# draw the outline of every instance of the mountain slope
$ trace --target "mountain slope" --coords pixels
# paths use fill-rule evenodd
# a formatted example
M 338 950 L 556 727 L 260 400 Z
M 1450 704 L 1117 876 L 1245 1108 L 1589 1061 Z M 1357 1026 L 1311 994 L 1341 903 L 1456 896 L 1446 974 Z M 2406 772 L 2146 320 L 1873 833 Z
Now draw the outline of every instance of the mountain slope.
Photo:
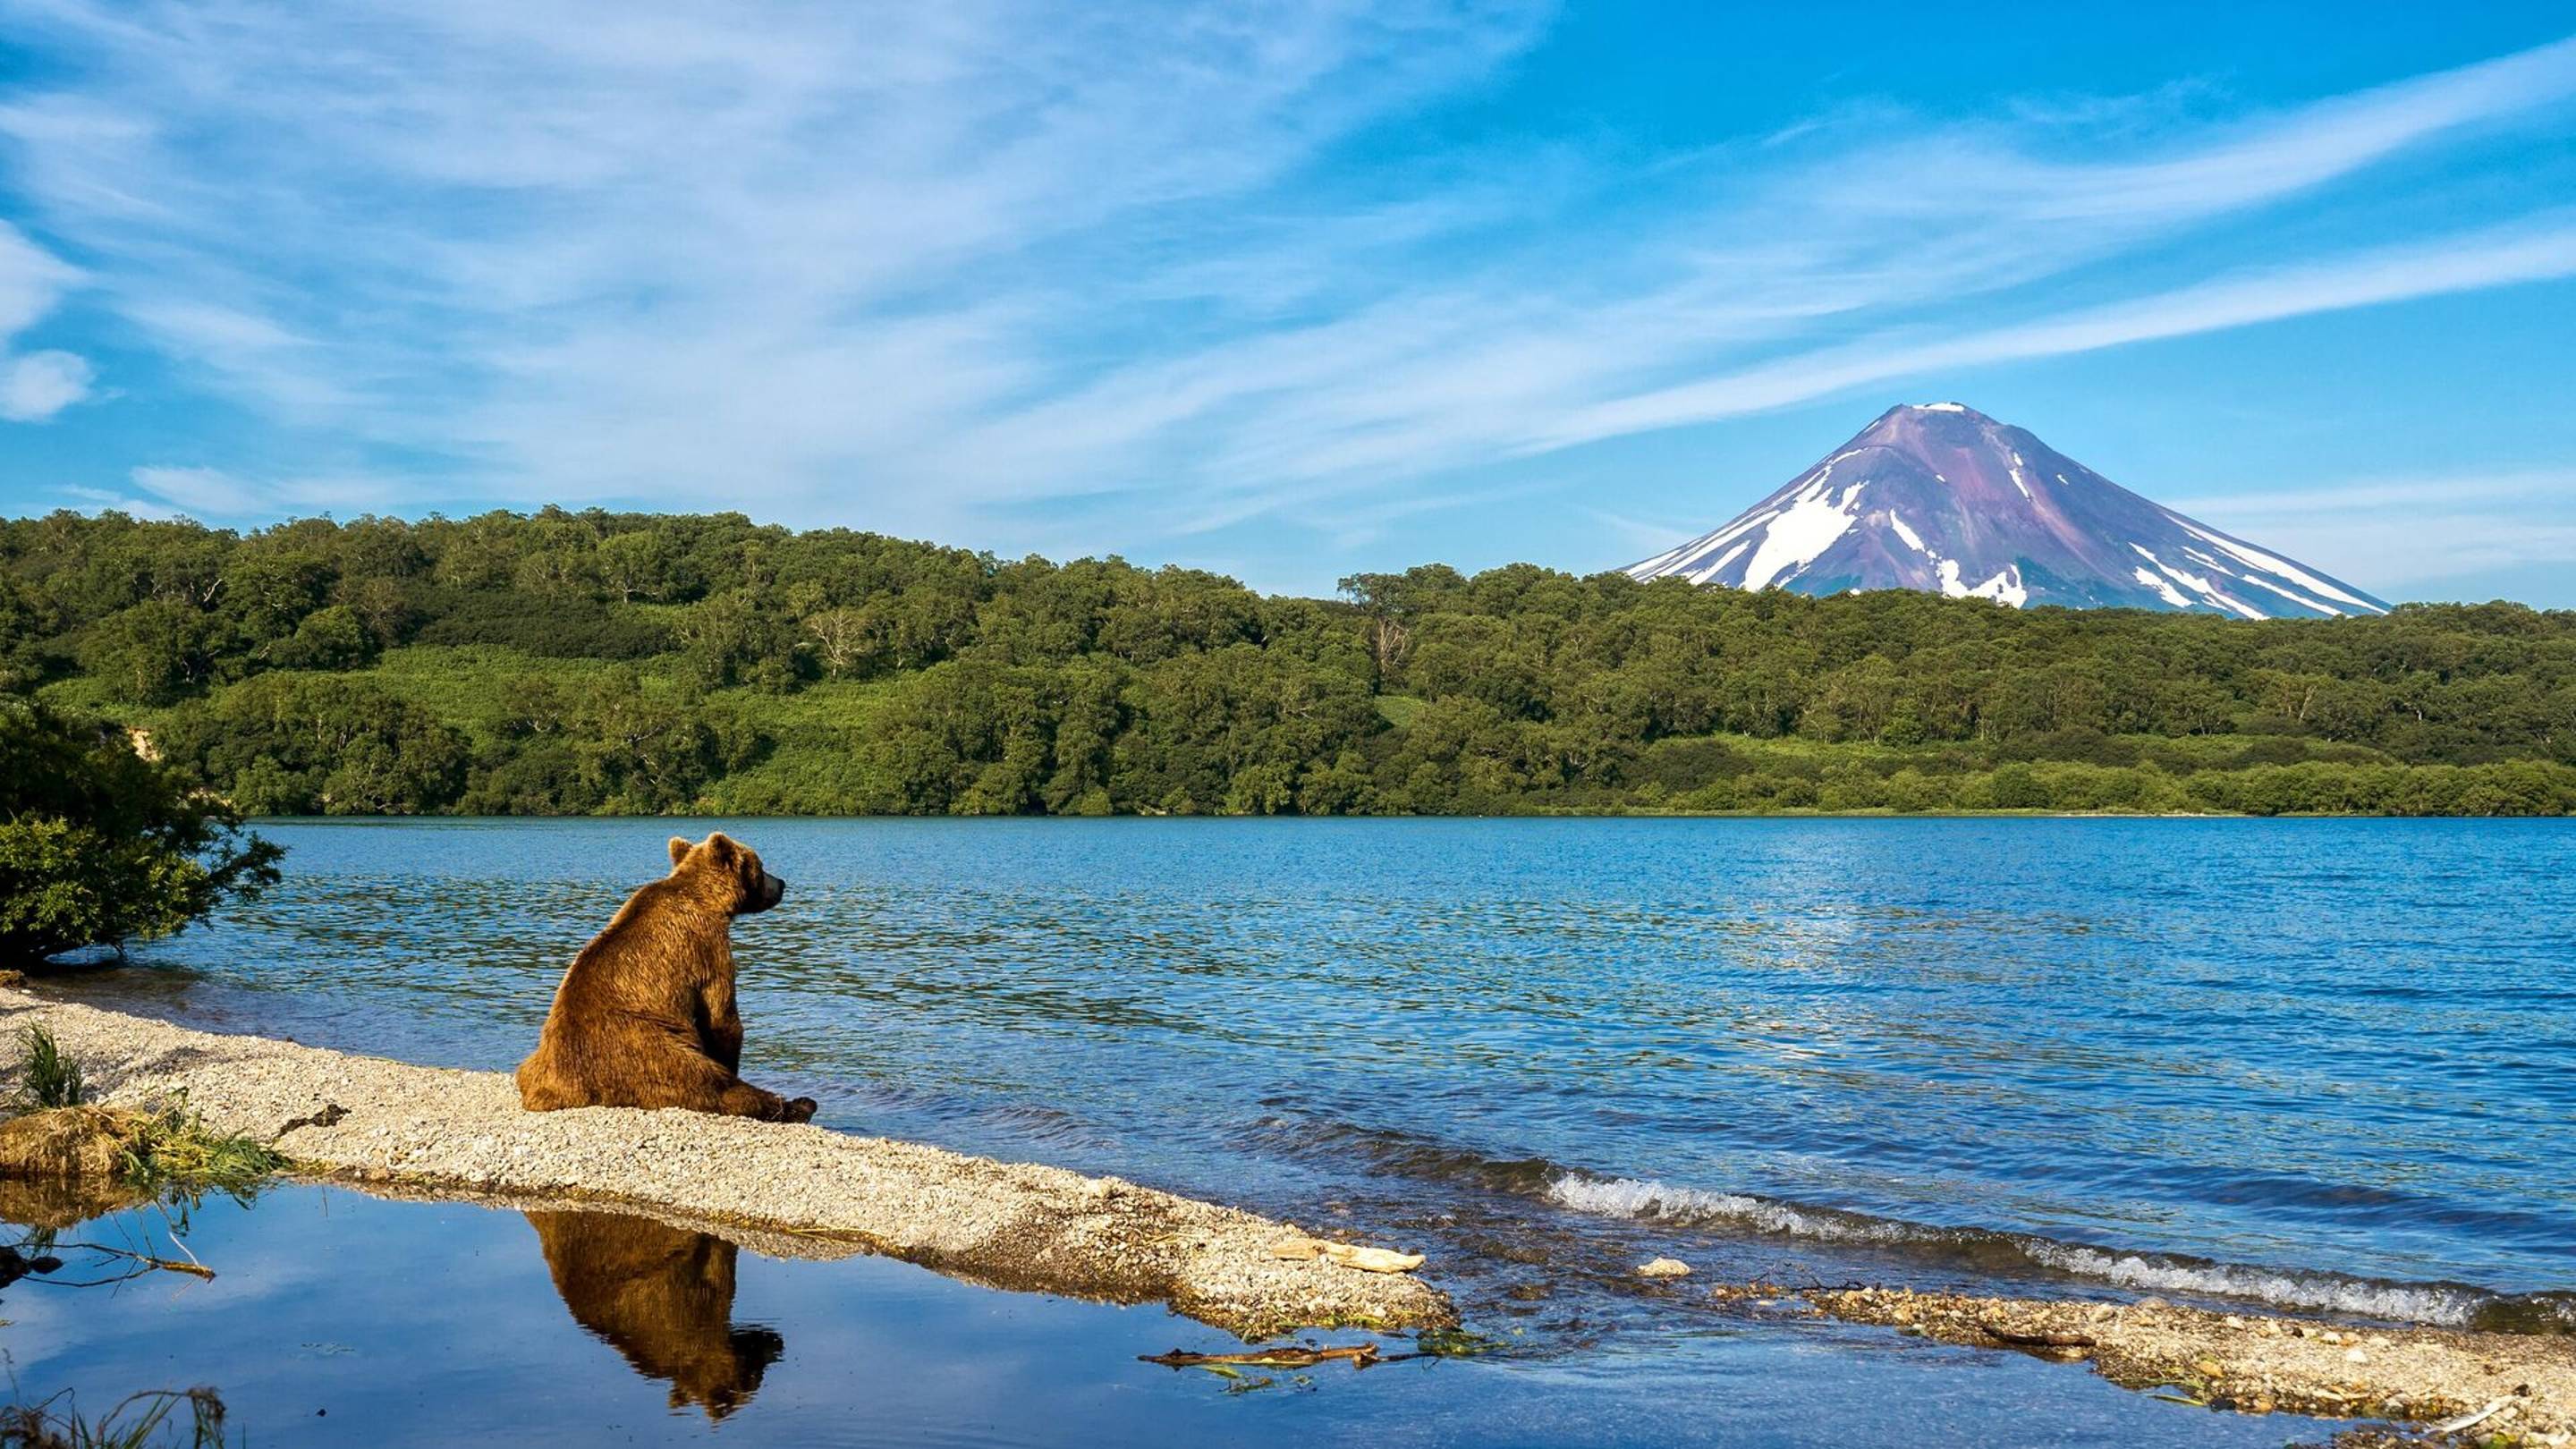
M 2306 618 L 2386 613 L 2388 605 L 2331 576 L 2187 518 L 2110 482 L 2029 434 L 1953 402 L 1893 407 L 1830 456 L 1722 527 L 1626 570 L 1640 580 L 1670 576 L 1752 590 L 1777 587 L 1815 596 L 1858 589 L 1902 588 L 1988 598 L 2018 607 L 2040 604 L 2213 612 L 2243 618 Z

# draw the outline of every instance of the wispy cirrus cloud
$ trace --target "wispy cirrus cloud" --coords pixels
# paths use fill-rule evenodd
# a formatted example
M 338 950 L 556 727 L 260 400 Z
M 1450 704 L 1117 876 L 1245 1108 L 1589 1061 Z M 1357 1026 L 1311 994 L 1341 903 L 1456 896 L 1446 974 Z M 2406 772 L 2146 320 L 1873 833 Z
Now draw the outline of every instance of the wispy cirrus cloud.
M 40 422 L 88 396 L 95 371 L 84 357 L 58 348 L 13 353 L 10 349 L 18 335 L 51 312 L 63 293 L 79 281 L 79 271 L 37 245 L 5 221 L 0 221 L 0 417 L 15 422 Z
M 2008 360 L 2052 356 L 2576 272 L 2576 221 L 2553 214 L 2323 243 L 2251 239 L 2153 283 L 2116 265 L 2193 231 L 2256 217 L 2400 158 L 2514 129 L 2563 130 L 2576 92 L 2576 39 L 2305 105 L 2205 119 L 2126 107 L 2015 108 L 1943 122 L 1869 106 L 1682 153 L 1640 155 L 1534 136 L 1464 151 L 1408 145 L 1406 117 L 1489 84 L 1545 35 L 1546 8 L 1503 0 L 1053 7 L 984 0 L 937 6 L 780 4 L 745 13 L 645 0 L 609 11 L 552 0 L 474 0 L 340 12 L 283 4 L 0 0 L 48 76 L 0 96 L 8 189 L 141 339 L 275 427 L 262 460 L 152 459 L 133 484 L 169 504 L 247 517 L 389 469 L 350 457 L 436 457 L 436 471 L 368 494 L 423 508 L 461 497 L 729 505 L 984 541 L 997 521 L 1083 549 L 1285 515 L 1342 540 L 1473 496 L 1443 472 Z
M 2403 300 L 2576 275 L 2576 214 L 2558 214 L 2528 225 L 2447 235 L 2425 242 L 2365 250 L 2294 266 L 2250 269 L 2201 284 L 2013 325 L 1935 339 L 1894 331 L 1614 402 L 1561 419 L 1556 430 L 1531 439 L 1530 447 L 1546 448 L 1775 408 L 1875 383 L 2000 362 L 2070 354 Z
M 2167 500 L 2170 506 L 2242 536 L 2300 538 L 2307 556 L 2321 567 L 2393 589 L 2576 558 L 2576 468 L 2543 468 L 2518 471 L 2337 479 L 2302 488 L 2217 493 Z
M 2167 500 L 2167 505 L 2185 513 L 2231 511 L 2277 517 L 2391 507 L 2443 507 L 2576 498 L 2576 468 L 2545 468 L 2426 477 L 2372 477 L 2336 481 L 2295 489 L 2215 493 Z
M 350 473 L 335 473 L 269 478 L 246 478 L 224 470 L 202 466 L 147 465 L 131 468 L 127 479 L 140 495 L 135 500 L 147 513 L 209 519 L 265 518 L 291 513 L 336 511 L 344 514 L 387 509 L 402 499 L 402 489 L 384 477 Z

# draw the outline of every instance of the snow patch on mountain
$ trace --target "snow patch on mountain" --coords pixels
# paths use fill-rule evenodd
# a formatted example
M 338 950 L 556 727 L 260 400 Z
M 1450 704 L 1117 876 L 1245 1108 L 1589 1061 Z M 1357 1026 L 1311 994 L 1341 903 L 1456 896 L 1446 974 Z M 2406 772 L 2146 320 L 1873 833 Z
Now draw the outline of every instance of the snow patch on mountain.
M 1986 597 L 2017 608 L 2025 606 L 2029 592 L 2022 584 L 2017 567 L 2011 567 L 1980 584 L 1972 586 L 1964 584 L 1959 561 L 1944 558 L 1938 564 L 1941 593 L 1951 597 Z
M 1841 503 L 1826 501 L 1821 477 L 1813 487 L 1768 521 L 1762 541 L 1746 568 L 1741 586 L 1754 591 L 1766 587 L 1784 571 L 1802 569 L 1844 535 L 1859 519 L 1849 505 L 1859 489 L 1847 490 Z
M 2147 568 L 2142 567 L 2134 570 L 2134 576 L 2140 583 L 2149 587 L 2165 602 L 2175 609 L 2188 609 L 2192 602 L 2157 573 Z
M 2219 532 L 2121 488 L 2029 434 L 1952 401 L 1893 408 L 1821 462 L 1720 528 L 1629 568 L 1640 581 L 1668 576 L 1747 589 L 1776 587 L 1817 594 L 1895 587 L 1990 599 L 2006 605 L 2116 606 L 2214 613 L 2237 618 L 2325 618 L 2387 611 L 2385 604 L 2304 564 Z M 2042 493 L 2039 478 L 2060 486 Z

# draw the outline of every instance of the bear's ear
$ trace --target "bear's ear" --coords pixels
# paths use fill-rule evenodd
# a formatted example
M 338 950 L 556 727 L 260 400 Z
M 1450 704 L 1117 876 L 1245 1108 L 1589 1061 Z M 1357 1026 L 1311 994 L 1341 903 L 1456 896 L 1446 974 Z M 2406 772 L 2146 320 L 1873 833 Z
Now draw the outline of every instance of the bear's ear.
M 735 842 L 721 832 L 714 832 L 708 837 L 705 844 L 712 859 L 721 865 L 730 865 L 737 857 L 739 848 Z
M 683 837 L 675 836 L 670 839 L 668 846 L 671 863 L 676 868 L 685 858 L 692 848 L 691 842 Z

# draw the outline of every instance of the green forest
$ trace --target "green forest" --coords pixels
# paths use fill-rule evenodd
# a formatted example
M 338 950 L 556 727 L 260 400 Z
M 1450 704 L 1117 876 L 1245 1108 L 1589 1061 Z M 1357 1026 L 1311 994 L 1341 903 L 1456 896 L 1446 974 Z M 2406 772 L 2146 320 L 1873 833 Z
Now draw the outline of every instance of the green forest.
M 2576 810 L 2576 615 L 2505 604 L 2405 606 L 2386 618 L 2262 623 L 2136 611 L 2029 610 L 1894 591 L 1816 599 L 1508 566 L 1468 577 L 1440 564 L 1343 580 L 1338 598 L 1264 597 L 1216 574 L 1107 560 L 1018 560 L 842 530 L 789 531 L 732 514 L 675 516 L 548 510 L 457 519 L 305 519 L 245 534 L 107 513 L 0 521 L 0 688 L 61 717 L 121 728 L 136 749 L 244 814 L 1315 814 L 1997 810 L 2528 815 Z

